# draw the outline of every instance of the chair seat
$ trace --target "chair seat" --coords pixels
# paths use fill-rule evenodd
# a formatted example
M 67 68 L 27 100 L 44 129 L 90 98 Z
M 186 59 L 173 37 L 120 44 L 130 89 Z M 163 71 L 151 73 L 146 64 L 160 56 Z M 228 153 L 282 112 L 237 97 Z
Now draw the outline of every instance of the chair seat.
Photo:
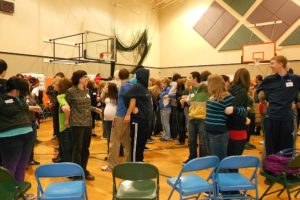
M 221 191 L 228 191 L 247 190 L 255 190 L 255 184 L 254 184 L 247 178 L 241 174 L 237 173 L 219 173 L 218 176 L 219 186 Z
M 157 185 L 155 181 L 149 180 L 145 180 L 133 181 L 125 180 L 127 181 L 122 181 L 119 186 L 116 196 L 117 199 L 155 199 L 157 196 Z
M 264 171 L 260 174 L 265 177 L 272 183 L 276 183 L 280 184 L 284 186 L 285 185 L 284 176 L 284 175 L 275 176 L 267 172 Z M 288 188 L 292 188 L 297 186 L 300 185 L 300 178 L 294 177 L 287 177 L 287 180 L 286 184 Z
M 83 199 L 83 198 L 85 194 L 83 193 L 84 183 L 83 181 L 71 181 L 67 182 L 57 182 L 50 184 L 44 192 L 41 198 L 42 199 L 44 200 L 53 199 L 57 200 L 62 199 L 73 199 L 71 200 Z
M 204 179 L 196 175 L 192 174 L 188 175 L 182 176 L 180 178 L 182 186 L 182 192 L 183 196 L 186 196 L 194 194 L 198 194 L 204 192 L 208 192 L 213 190 L 213 185 L 208 182 Z M 172 177 L 171 179 L 170 177 L 167 181 L 170 186 L 174 187 L 177 177 Z M 177 184 L 175 190 L 179 192 L 180 191 L 179 186 L 179 184 Z

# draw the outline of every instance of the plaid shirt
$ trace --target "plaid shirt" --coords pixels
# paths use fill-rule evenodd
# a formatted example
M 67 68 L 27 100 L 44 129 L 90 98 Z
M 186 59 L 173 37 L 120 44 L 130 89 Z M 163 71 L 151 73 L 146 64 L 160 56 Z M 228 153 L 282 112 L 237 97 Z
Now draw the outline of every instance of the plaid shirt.
M 76 86 L 72 86 L 74 87 L 69 88 L 66 93 L 66 99 L 71 109 L 70 118 L 70 126 L 74 126 L 87 127 L 91 126 L 92 119 L 91 115 L 91 111 L 95 111 L 95 107 L 91 107 L 91 99 L 89 94 L 89 90 L 85 89 L 86 90 L 81 90 Z

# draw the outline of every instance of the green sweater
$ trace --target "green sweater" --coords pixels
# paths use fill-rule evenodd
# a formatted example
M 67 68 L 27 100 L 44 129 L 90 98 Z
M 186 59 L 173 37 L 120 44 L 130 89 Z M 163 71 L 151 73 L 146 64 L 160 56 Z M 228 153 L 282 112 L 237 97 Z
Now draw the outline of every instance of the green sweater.
M 60 108 L 59 115 L 59 131 L 62 132 L 68 127 L 65 127 L 64 123 L 66 118 L 66 115 L 65 114 L 61 109 L 62 106 L 68 105 L 68 104 L 65 98 L 66 95 L 64 94 L 60 94 L 62 95 L 58 95 L 57 98 Z
M 192 119 L 205 119 L 206 117 L 206 104 L 209 97 L 206 84 L 201 84 L 197 87 L 193 87 L 190 89 L 189 100 L 190 107 L 189 110 L 189 118 Z

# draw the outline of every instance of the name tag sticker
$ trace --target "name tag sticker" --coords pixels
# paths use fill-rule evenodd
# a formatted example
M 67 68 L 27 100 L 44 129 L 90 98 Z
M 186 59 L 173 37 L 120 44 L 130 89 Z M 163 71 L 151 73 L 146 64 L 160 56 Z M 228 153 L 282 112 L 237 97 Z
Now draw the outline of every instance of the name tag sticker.
M 293 87 L 293 82 L 286 82 L 286 87 Z
M 96 91 L 95 93 L 94 91 L 93 95 L 97 95 Z
M 9 100 L 5 100 L 5 102 L 6 104 L 10 104 L 14 102 L 13 99 L 7 99 Z

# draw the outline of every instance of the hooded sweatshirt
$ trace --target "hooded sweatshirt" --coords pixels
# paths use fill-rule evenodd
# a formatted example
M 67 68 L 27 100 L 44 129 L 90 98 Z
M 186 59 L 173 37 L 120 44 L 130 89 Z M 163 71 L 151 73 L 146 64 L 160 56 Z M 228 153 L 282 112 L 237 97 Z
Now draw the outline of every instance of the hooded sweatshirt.
M 149 70 L 142 68 L 138 70 L 137 70 L 136 74 L 137 84 L 132 87 L 125 95 L 125 98 L 128 106 L 131 99 L 134 98 L 136 99 L 136 107 L 137 107 L 139 111 L 137 114 L 131 114 L 132 120 L 141 120 L 146 121 L 151 120 L 152 116 L 151 114 L 153 109 L 152 108 L 151 96 L 148 89 L 149 75 Z

